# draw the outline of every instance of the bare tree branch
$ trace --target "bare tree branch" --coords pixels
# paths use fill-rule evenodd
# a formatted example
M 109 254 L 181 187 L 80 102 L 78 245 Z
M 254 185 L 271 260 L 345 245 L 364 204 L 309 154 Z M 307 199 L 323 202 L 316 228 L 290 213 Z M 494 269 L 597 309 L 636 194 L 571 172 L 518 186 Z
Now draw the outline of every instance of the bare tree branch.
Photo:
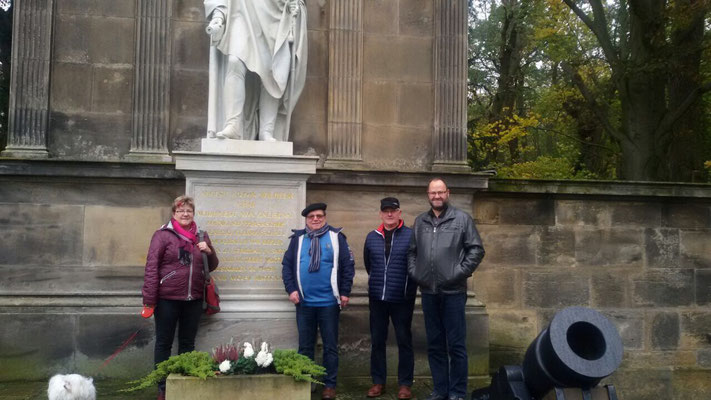
M 620 72 L 620 61 L 614 46 L 611 40 L 607 27 L 607 22 L 604 13 L 604 9 L 600 0 L 589 0 L 593 10 L 594 20 L 575 4 L 574 0 L 562 0 L 581 20 L 591 30 L 598 40 L 608 63 L 609 63 L 612 70 L 613 77 L 617 77 L 621 76 Z
M 657 143 L 663 143 L 667 141 L 672 133 L 672 127 L 674 123 L 678 121 L 694 102 L 698 100 L 703 94 L 711 90 L 711 82 L 707 82 L 702 85 L 697 87 L 689 93 L 689 94 L 684 100 L 676 109 L 667 111 L 654 132 Z
M 590 91 L 578 72 L 573 69 L 568 63 L 564 62 L 561 65 L 563 70 L 570 78 L 575 85 L 579 90 L 593 112 L 597 117 L 602 125 L 604 130 L 611 136 L 620 141 L 629 140 L 624 133 L 617 130 L 611 125 L 606 112 L 599 104 L 594 96 Z
M 550 132 L 557 135 L 563 136 L 587 146 L 596 147 L 612 153 L 617 153 L 617 150 L 611 148 L 607 146 L 595 143 L 588 142 L 583 140 L 578 137 L 562 132 L 562 131 L 549 128 L 541 127 L 532 127 L 532 129 L 537 130 L 543 131 Z

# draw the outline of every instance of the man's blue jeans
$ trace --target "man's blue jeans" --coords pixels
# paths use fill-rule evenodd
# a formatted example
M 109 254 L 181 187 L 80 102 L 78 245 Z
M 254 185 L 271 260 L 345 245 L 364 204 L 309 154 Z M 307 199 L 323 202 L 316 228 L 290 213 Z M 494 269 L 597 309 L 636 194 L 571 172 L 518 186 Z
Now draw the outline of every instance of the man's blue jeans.
M 374 384 L 385 384 L 387 375 L 386 360 L 386 345 L 389 323 L 392 319 L 398 347 L 398 385 L 413 386 L 414 357 L 411 328 L 415 298 L 409 299 L 402 302 L 387 302 L 374 298 L 369 298 L 371 345 L 371 375 Z
M 296 315 L 299 338 L 299 346 L 298 353 L 306 356 L 313 360 L 314 359 L 315 347 L 317 336 L 317 328 L 320 329 L 323 346 L 323 361 L 326 371 L 326 375 L 323 380 L 325 387 L 336 388 L 338 365 L 338 328 L 340 309 L 338 305 L 326 307 L 311 307 L 300 304 L 296 304 Z
M 422 294 L 422 305 L 425 323 L 428 348 L 428 359 L 434 386 L 434 392 L 444 396 L 450 396 L 465 397 L 467 392 L 468 362 L 466 347 L 466 327 L 465 306 L 467 299 L 466 292 L 457 294 Z

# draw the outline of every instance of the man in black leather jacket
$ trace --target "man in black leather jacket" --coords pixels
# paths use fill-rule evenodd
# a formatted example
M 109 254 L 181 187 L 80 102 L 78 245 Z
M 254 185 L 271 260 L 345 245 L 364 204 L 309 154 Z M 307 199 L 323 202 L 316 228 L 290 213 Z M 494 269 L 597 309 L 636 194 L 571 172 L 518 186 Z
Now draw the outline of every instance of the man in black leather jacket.
M 470 215 L 448 204 L 449 190 L 445 182 L 439 178 L 434 178 L 428 185 L 428 194 L 431 210 L 418 216 L 415 221 L 408 254 L 408 273 L 420 287 L 428 346 L 428 358 L 434 386 L 433 391 L 425 400 L 463 400 L 467 392 L 468 365 L 466 345 L 466 329 L 465 306 L 467 298 L 467 280 L 482 260 L 485 252 L 478 232 Z

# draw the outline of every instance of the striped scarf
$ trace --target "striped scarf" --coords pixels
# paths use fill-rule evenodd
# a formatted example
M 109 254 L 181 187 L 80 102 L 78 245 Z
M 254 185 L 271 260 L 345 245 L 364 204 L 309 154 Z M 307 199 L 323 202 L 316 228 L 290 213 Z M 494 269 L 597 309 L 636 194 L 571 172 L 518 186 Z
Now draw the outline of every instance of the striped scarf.
M 308 271 L 311 272 L 318 272 L 320 268 L 320 259 L 321 255 L 320 242 L 319 238 L 328 232 L 331 227 L 326 223 L 323 227 L 317 230 L 312 230 L 306 227 L 306 234 L 311 240 L 309 252 L 310 258 L 309 268 Z

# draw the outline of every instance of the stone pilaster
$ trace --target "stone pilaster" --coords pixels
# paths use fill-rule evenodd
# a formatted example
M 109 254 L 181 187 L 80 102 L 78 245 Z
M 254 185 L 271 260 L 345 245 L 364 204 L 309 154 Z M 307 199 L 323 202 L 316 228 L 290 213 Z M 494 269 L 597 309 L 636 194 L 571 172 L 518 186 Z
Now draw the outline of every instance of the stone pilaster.
M 169 128 L 170 73 L 171 57 L 171 30 L 172 0 L 142 0 L 137 3 L 135 75 L 133 111 L 133 135 L 130 153 L 126 159 L 140 161 L 172 161 L 168 148 Z
M 49 86 L 54 0 L 24 0 L 15 2 L 13 19 L 12 62 L 10 84 L 9 125 L 6 149 L 0 154 L 4 157 L 25 158 L 48 158 L 47 143 L 49 105 Z
M 361 161 L 362 109 L 363 34 L 363 0 L 331 0 L 330 6 L 329 59 L 328 120 L 328 159 L 326 165 L 332 167 L 345 166 Z
M 467 19 L 468 9 L 466 0 L 437 0 L 435 4 L 435 32 L 433 58 L 435 87 L 433 148 L 433 170 L 470 172 L 467 162 L 467 100 L 466 96 L 467 84 Z

